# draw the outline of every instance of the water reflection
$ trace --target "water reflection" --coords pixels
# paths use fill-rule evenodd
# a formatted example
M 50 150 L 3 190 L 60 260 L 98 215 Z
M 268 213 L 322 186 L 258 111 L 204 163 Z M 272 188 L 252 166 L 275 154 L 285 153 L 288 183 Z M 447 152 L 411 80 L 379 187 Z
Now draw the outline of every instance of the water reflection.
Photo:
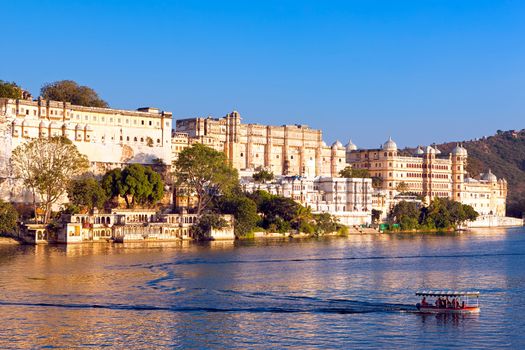
M 198 244 L 187 242 L 42 246 L 0 247 L 0 321 L 5 327 L 0 327 L 0 347 L 8 343 L 11 347 L 74 346 L 145 348 L 173 347 L 244 348 L 293 347 L 304 348 L 335 347 L 412 347 L 417 343 L 429 348 L 440 348 L 448 346 L 487 347 L 508 344 L 516 347 L 522 339 L 515 336 L 525 325 L 523 318 L 525 301 L 525 240 L 519 230 L 484 230 L 474 234 L 367 235 L 313 240 L 278 240 L 235 242 L 209 242 Z M 480 315 L 422 315 L 413 313 L 416 300 L 414 291 L 421 288 L 444 289 L 479 289 L 482 294 Z

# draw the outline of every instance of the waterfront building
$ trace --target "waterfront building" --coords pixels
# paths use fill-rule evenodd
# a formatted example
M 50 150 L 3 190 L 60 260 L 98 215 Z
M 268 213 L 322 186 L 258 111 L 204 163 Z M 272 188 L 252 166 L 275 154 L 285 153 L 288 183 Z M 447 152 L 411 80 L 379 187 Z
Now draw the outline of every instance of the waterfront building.
M 194 142 L 200 142 L 226 154 L 232 165 L 242 173 L 248 173 L 260 168 L 266 169 L 277 175 L 297 175 L 306 177 L 325 176 L 337 177 L 340 170 L 346 167 L 346 150 L 338 140 L 328 147 L 323 140 L 321 130 L 312 129 L 305 125 L 290 125 L 274 126 L 255 124 L 242 124 L 240 115 L 236 110 L 222 118 L 201 117 L 177 120 L 175 137 L 180 145 L 174 151 L 180 150 L 184 141 L 182 134 L 187 134 L 187 144 Z M 177 158 L 174 153 L 173 158 Z
M 241 183 L 244 190 L 248 192 L 253 192 L 257 190 L 264 190 L 272 194 L 290 198 L 311 209 L 313 213 L 329 213 L 337 218 L 339 222 L 347 226 L 360 225 L 367 225 L 371 223 L 372 198 L 372 180 L 368 178 L 347 178 L 323 177 L 307 178 L 295 176 L 278 176 L 275 181 L 264 183 L 255 183 L 249 178 L 242 178 Z
M 427 204 L 434 197 L 449 198 L 471 206 L 482 215 L 505 216 L 505 207 L 507 192 L 507 180 L 497 178 L 490 170 L 476 178 L 469 177 L 466 169 L 468 158 L 467 150 L 459 144 L 448 154 L 444 154 L 436 147 L 428 146 L 424 148 L 418 147 L 413 154 L 407 154 L 399 151 L 395 142 L 390 137 L 379 149 L 358 149 L 352 143 L 352 149 L 347 149 L 347 162 L 357 169 L 365 169 L 369 171 L 370 175 L 380 180 L 377 203 L 382 205 L 379 209 L 383 211 L 388 207 L 392 207 L 399 199 L 399 195 L 406 192 L 421 196 Z
M 153 209 L 114 209 L 109 213 L 63 214 L 59 221 L 56 229 L 52 231 L 41 225 L 27 225 L 23 226 L 21 238 L 31 244 L 48 243 L 63 243 L 67 244 L 102 241 L 130 242 L 135 241 L 166 241 L 189 240 L 195 239 L 190 227 L 198 221 L 197 214 L 179 213 L 165 214 Z M 223 229 L 211 229 L 210 236 L 213 240 L 234 239 L 234 220 L 232 215 L 221 215 L 227 224 Z
M 155 108 L 145 107 L 134 111 L 117 109 L 78 106 L 63 102 L 49 101 L 40 98 L 36 100 L 0 98 L 0 146 L 2 150 L 0 161 L 0 177 L 4 179 L 0 189 L 3 199 L 29 202 L 29 199 L 24 197 L 19 183 L 12 179 L 9 164 L 11 153 L 17 146 L 32 139 L 60 136 L 68 138 L 90 161 L 92 173 L 102 174 L 111 169 L 130 163 L 155 164 L 161 161 L 167 164 L 171 164 L 172 146 L 172 114 Z

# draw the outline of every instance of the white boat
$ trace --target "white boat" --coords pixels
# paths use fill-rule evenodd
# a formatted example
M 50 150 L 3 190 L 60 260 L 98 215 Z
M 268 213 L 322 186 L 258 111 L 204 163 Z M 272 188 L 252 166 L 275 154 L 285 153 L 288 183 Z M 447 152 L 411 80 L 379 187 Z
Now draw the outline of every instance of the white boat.
M 416 306 L 417 310 L 421 313 L 444 313 L 459 314 L 478 313 L 480 312 L 479 299 L 479 292 L 475 291 L 439 291 L 425 290 L 416 292 L 416 296 L 421 296 L 422 298 L 421 302 L 417 303 Z

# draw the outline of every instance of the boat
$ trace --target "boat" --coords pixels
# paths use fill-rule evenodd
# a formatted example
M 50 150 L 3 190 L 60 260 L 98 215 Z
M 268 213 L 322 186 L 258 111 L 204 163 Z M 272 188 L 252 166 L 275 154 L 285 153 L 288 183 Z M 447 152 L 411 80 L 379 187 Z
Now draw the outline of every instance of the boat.
M 414 293 L 422 298 L 421 302 L 415 305 L 419 313 L 432 313 L 463 314 L 478 313 L 480 312 L 479 299 L 479 291 L 440 291 L 425 290 Z

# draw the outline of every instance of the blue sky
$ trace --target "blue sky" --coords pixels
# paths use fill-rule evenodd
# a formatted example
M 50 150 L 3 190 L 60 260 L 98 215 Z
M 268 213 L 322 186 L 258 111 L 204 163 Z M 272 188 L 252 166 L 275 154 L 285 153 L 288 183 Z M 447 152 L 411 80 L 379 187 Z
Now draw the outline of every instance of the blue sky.
M 413 145 L 474 138 L 492 134 L 498 129 L 525 129 L 525 0 L 416 0 L 412 1 L 370 0 L 235 1 L 231 0 L 169 1 L 26 1 L 0 0 L 3 33 L 0 54 L 0 79 L 17 82 L 37 96 L 42 83 L 64 79 L 72 79 L 94 88 L 115 108 L 133 108 L 149 105 L 172 111 L 176 118 L 211 115 L 219 117 L 234 109 L 239 111 L 245 122 L 274 124 L 278 125 L 300 123 L 323 129 L 327 143 L 339 139 L 345 143 L 350 138 L 361 147 L 374 147 L 391 135 L 399 145 Z

